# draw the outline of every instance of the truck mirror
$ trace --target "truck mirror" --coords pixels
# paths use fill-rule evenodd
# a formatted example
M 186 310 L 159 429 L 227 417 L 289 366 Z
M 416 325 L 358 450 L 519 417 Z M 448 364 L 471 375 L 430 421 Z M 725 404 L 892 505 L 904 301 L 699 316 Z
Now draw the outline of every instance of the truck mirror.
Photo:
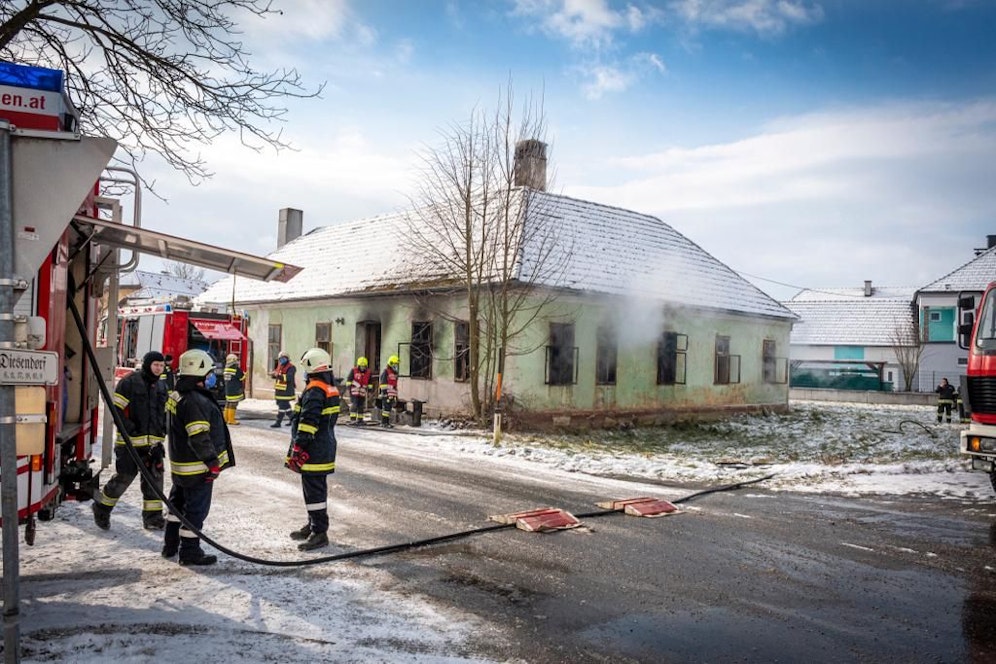
M 975 300 L 974 296 L 963 296 L 958 299 L 958 308 L 962 310 L 975 311 Z
M 964 313 L 964 315 L 962 324 L 958 326 L 958 333 L 959 337 L 958 341 L 960 349 L 968 349 L 970 342 L 970 338 L 973 330 L 974 322 L 974 313 L 970 312 Z

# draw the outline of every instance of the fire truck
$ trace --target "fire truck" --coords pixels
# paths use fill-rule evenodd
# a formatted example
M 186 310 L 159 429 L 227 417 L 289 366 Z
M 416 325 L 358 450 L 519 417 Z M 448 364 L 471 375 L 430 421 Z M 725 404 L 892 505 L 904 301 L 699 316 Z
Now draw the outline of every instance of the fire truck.
M 101 388 L 111 383 L 115 367 L 116 325 L 110 326 L 107 348 L 96 348 L 99 302 L 118 303 L 117 278 L 123 266 L 118 252 L 130 251 L 134 261 L 142 253 L 255 279 L 286 281 L 300 271 L 298 267 L 141 228 L 139 204 L 134 204 L 130 220 L 120 199 L 107 196 L 108 191 L 120 192 L 127 181 L 134 184 L 133 198 L 140 194 L 138 174 L 109 164 L 118 145 L 113 139 L 80 136 L 76 114 L 65 95 L 61 71 L 0 62 L 0 227 L 0 487 L 5 544 L 10 520 L 25 525 L 25 542 L 33 544 L 36 518 L 48 521 L 61 501 L 89 499 L 99 483 L 99 472 L 110 464 L 113 445 L 101 445 L 101 459 L 93 458 L 99 442 L 113 438 L 107 403 L 101 413 Z M 244 319 L 233 316 L 199 314 L 173 309 L 125 317 L 127 359 L 137 356 L 142 345 L 161 340 L 163 351 L 173 353 L 174 369 L 182 350 L 200 343 L 217 352 L 236 352 L 244 361 L 249 350 Z
M 971 469 L 989 473 L 992 486 L 996 491 L 996 281 L 988 285 L 976 309 L 974 296 L 959 297 L 959 307 L 962 324 L 959 328 L 961 346 L 967 349 L 967 398 L 971 418 L 969 428 L 960 433 L 960 451 L 971 459 Z
M 227 314 L 209 311 L 195 311 L 192 302 L 187 297 L 176 297 L 167 302 L 139 303 L 126 304 L 118 309 L 118 342 L 116 356 L 115 380 L 119 379 L 138 367 L 145 353 L 151 350 L 159 351 L 169 358 L 170 371 L 177 372 L 180 355 L 187 350 L 196 348 L 206 351 L 215 361 L 218 378 L 215 389 L 219 402 L 224 402 L 224 383 L 222 375 L 226 356 L 233 354 L 239 358 L 239 365 L 244 371 L 251 361 L 251 343 L 248 338 L 248 318 L 238 313 Z

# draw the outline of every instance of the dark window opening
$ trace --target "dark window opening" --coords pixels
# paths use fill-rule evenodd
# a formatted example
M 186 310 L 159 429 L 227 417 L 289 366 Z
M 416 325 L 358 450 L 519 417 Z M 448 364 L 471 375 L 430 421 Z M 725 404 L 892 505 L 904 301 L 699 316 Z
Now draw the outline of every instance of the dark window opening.
M 432 379 L 432 322 L 412 322 L 412 335 L 410 349 L 410 377 L 414 379 Z
M 715 363 L 714 384 L 722 384 L 740 383 L 740 355 L 730 355 L 730 337 L 726 336 L 717 336 L 715 347 Z
M 467 382 L 470 378 L 470 352 L 469 323 L 464 321 L 455 322 L 454 361 L 454 380 L 458 382 Z
M 616 384 L 618 345 L 617 334 L 614 327 L 602 326 L 597 330 L 596 361 L 596 384 L 603 385 L 612 385 Z
M 331 323 L 316 323 L 315 332 L 316 347 L 317 347 L 329 353 L 330 357 L 332 356 L 331 331 Z
M 657 348 L 657 385 L 664 385 L 685 384 L 687 360 L 687 335 L 666 331 L 660 337 Z
M 577 363 L 578 350 L 574 343 L 574 324 L 551 323 L 550 330 L 550 342 L 546 349 L 546 384 L 555 385 L 568 385 L 577 383 Z

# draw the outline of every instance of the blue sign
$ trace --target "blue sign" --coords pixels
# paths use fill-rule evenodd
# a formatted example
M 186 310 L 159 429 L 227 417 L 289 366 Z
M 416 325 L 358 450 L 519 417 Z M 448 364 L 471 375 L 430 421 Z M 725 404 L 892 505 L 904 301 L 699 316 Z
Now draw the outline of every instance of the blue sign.
M 23 65 L 0 61 L 0 85 L 3 85 L 49 91 L 60 93 L 63 91 L 63 72 L 59 70 Z

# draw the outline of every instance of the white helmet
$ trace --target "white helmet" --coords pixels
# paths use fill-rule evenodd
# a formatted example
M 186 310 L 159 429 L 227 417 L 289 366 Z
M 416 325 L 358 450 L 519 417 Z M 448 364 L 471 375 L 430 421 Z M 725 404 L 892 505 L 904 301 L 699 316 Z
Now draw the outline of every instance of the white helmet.
M 185 352 L 179 357 L 179 375 L 184 376 L 193 376 L 202 378 L 214 370 L 214 363 L 212 358 L 207 352 L 197 349 L 193 349 Z
M 306 373 L 311 374 L 329 371 L 331 370 L 331 360 L 329 354 L 325 351 L 319 348 L 312 348 L 305 352 L 302 357 L 301 361 Z
M 226 364 L 237 364 L 239 360 L 238 356 L 235 354 L 228 354 L 226 357 Z

